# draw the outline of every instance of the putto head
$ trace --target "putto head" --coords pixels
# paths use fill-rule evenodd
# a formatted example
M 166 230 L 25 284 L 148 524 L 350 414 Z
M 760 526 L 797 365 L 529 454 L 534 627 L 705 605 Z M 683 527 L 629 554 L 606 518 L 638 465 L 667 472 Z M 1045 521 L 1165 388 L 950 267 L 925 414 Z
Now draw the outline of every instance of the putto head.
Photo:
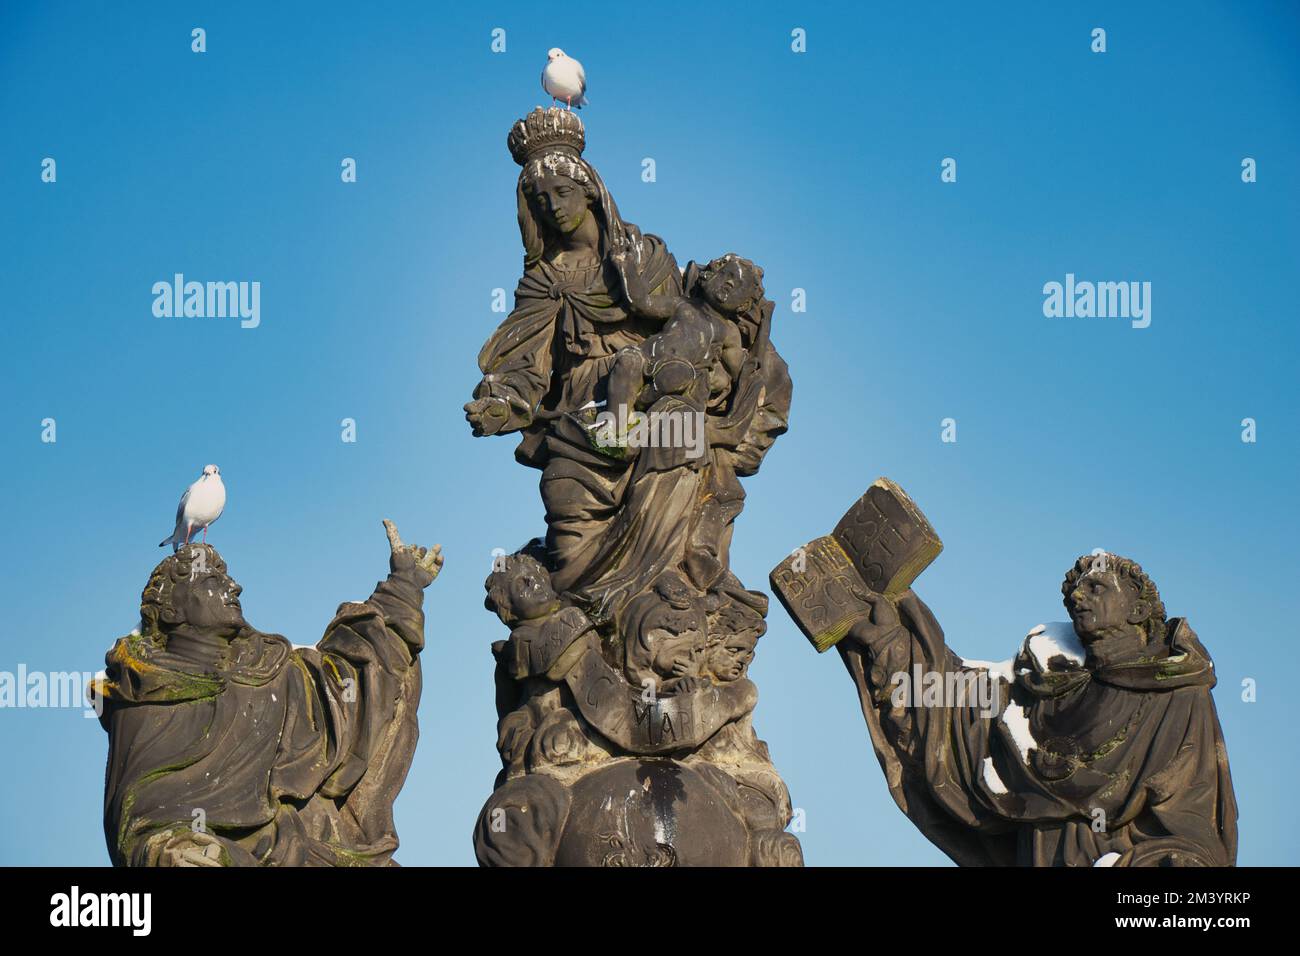
M 487 609 L 497 614 L 503 623 L 510 624 L 541 617 L 553 610 L 558 600 L 550 580 L 549 572 L 537 559 L 525 552 L 499 557 L 485 582 L 486 596 L 484 604 Z
M 699 273 L 698 287 L 702 295 L 713 305 L 722 311 L 734 314 L 748 312 L 764 295 L 763 270 L 752 262 L 733 253 L 729 253 L 710 262 Z
M 709 637 L 711 666 L 715 674 L 722 680 L 736 680 L 744 675 L 755 654 L 756 644 L 766 629 L 766 623 L 761 614 L 752 608 L 733 603 L 721 608 L 711 626 Z

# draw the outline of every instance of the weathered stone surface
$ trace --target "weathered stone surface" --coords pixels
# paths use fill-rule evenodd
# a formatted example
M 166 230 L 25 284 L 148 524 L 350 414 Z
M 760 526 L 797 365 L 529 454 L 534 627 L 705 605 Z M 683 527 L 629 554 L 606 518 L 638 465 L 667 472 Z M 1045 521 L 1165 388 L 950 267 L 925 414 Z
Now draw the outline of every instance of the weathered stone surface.
M 105 675 L 89 689 L 103 704 L 101 721 L 109 736 L 104 825 L 110 855 L 117 866 L 389 866 L 398 844 L 391 809 L 409 768 L 418 735 L 417 712 L 421 687 L 419 655 L 424 643 L 423 593 L 443 565 L 440 550 L 404 545 L 388 521 L 391 570 L 366 602 L 343 603 L 316 647 L 294 647 L 283 637 L 258 631 L 245 622 L 238 598 L 241 592 L 215 548 L 206 544 L 185 544 L 155 568 L 141 598 L 141 627 L 109 650 Z
M 576 114 L 540 108 L 512 126 L 507 145 L 522 168 L 516 191 L 525 262 L 513 310 L 479 353 L 482 380 L 464 410 L 476 436 L 519 432 L 518 461 L 540 470 L 547 536 L 495 561 L 486 600 L 511 633 L 495 644 L 499 750 L 504 766 L 475 830 L 475 852 L 483 865 L 788 865 L 802 863 L 797 838 L 782 831 L 791 819 L 789 796 L 750 720 L 758 692 L 745 675 L 766 624 L 767 598 L 744 587 L 729 570 L 730 532 L 745 498 L 739 478 L 753 474 L 788 420 L 791 380 L 769 337 L 774 305 L 763 296 L 762 269 L 733 254 L 680 270 L 662 240 L 623 220 L 595 168 L 583 156 L 587 136 Z
M 855 621 L 870 610 L 868 595 L 877 592 L 894 601 L 942 551 L 941 541 L 925 517 L 901 488 L 887 478 L 878 479 L 842 518 L 831 535 L 820 537 L 795 551 L 772 572 L 769 579 L 780 601 L 821 653 L 839 641 Z
M 1071 621 L 1033 627 L 1014 658 L 1001 663 L 965 661 L 950 649 L 932 612 L 907 585 L 926 561 L 927 545 L 901 547 L 901 577 L 884 568 L 873 580 L 892 582 L 886 594 L 869 589 L 836 530 L 772 570 L 772 583 L 796 622 L 819 650 L 836 645 L 858 691 L 873 746 L 898 806 L 930 840 L 961 865 L 1110 866 L 1232 865 L 1236 860 L 1237 811 L 1225 745 L 1211 693 L 1216 679 L 1210 657 L 1185 619 L 1168 618 L 1155 584 L 1135 561 L 1102 551 L 1080 557 L 1066 574 L 1062 590 Z M 920 512 L 904 508 L 896 518 L 918 533 L 895 538 L 937 542 Z

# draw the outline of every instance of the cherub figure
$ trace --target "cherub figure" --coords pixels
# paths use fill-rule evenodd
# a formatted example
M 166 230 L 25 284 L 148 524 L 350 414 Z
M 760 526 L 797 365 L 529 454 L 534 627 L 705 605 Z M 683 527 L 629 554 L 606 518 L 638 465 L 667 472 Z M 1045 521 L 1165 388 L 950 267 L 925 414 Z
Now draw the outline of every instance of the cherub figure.
M 731 252 L 709 263 L 700 272 L 692 295 L 651 294 L 632 265 L 629 251 L 614 252 L 612 258 L 620 272 L 626 297 L 636 314 L 666 321 L 662 329 L 637 345 L 620 350 L 610 371 L 607 387 L 608 408 L 651 409 L 663 398 L 674 396 L 700 412 L 720 406 L 730 394 L 747 355 L 738 321 L 763 299 L 762 269 Z
M 719 680 L 725 682 L 738 680 L 746 674 L 747 667 L 754 657 L 757 641 L 766 630 L 766 623 L 761 615 L 753 609 L 737 603 L 728 603 L 721 608 L 711 626 L 705 661 L 706 670 Z
M 625 651 L 625 675 L 634 687 L 653 687 L 656 693 L 669 694 L 693 689 L 703 664 L 707 629 L 703 599 L 675 572 L 665 572 L 656 582 L 653 588 L 629 602 L 622 624 L 628 636 Z
M 561 704 L 558 684 L 546 675 L 577 640 L 595 627 L 581 609 L 565 604 L 553 588 L 548 570 L 532 555 L 522 552 L 499 558 L 485 583 L 485 606 L 512 630 L 509 638 L 491 645 L 497 664 L 498 747 L 507 777 L 522 774 L 525 769 L 525 757 L 535 732 Z

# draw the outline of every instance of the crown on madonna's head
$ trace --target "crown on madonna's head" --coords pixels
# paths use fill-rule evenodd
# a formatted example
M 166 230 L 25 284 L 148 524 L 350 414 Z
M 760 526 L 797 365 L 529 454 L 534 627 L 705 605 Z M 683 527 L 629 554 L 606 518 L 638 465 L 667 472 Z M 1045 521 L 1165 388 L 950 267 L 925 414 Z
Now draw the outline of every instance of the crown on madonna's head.
M 554 107 L 544 109 L 539 106 L 525 117 L 514 124 L 508 136 L 508 147 L 516 163 L 523 167 L 529 159 L 547 152 L 566 152 L 580 157 L 585 147 L 585 131 L 581 120 L 575 112 Z

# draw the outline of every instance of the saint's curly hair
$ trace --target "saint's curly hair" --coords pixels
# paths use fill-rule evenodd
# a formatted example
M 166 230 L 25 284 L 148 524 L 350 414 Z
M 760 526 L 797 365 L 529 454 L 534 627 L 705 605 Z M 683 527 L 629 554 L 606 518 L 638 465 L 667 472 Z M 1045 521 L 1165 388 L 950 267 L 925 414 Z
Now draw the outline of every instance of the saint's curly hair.
M 1138 601 L 1146 604 L 1149 610 L 1146 620 L 1141 624 L 1147 644 L 1165 641 L 1168 624 L 1165 608 L 1155 584 L 1136 561 L 1110 552 L 1095 552 L 1080 556 L 1071 569 L 1067 572 L 1062 585 L 1063 602 L 1068 610 L 1070 606 L 1069 597 L 1082 579 L 1092 573 L 1107 572 L 1114 573 L 1117 580 L 1130 582 L 1136 590 Z
M 183 547 L 159 563 L 153 570 L 141 596 L 141 633 L 159 632 L 164 613 L 173 607 L 172 598 L 176 583 L 185 580 L 191 580 L 199 570 L 227 573 L 227 566 L 215 548 L 208 544 L 194 543 Z

